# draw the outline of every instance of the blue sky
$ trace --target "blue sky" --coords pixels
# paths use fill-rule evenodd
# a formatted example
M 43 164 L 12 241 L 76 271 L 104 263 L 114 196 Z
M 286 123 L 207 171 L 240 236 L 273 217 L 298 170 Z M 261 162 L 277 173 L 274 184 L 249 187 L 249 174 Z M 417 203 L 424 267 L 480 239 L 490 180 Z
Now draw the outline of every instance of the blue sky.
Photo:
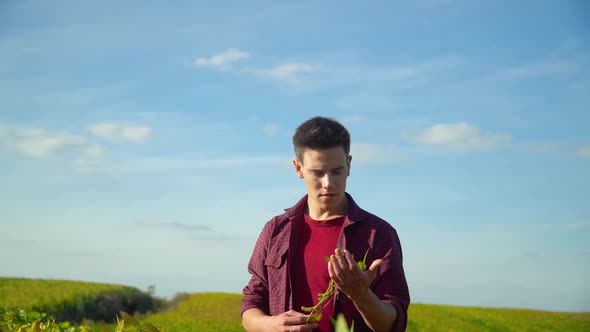
M 590 50 L 589 5 L 583 1 L 461 1 L 457 0 L 336 2 L 324 1 L 173 2 L 140 1 L 81 3 L 77 1 L 6 1 L 0 6 L 0 276 L 71 279 L 129 284 L 144 289 L 154 283 L 159 295 L 209 291 L 240 292 L 250 276 L 245 268 L 257 236 L 264 223 L 305 195 L 305 186 L 293 171 L 291 137 L 298 123 L 318 114 L 341 120 L 351 131 L 353 163 L 347 189 L 361 206 L 389 221 L 399 232 L 404 252 L 404 264 L 413 302 L 496 307 L 521 307 L 565 311 L 590 311 Z

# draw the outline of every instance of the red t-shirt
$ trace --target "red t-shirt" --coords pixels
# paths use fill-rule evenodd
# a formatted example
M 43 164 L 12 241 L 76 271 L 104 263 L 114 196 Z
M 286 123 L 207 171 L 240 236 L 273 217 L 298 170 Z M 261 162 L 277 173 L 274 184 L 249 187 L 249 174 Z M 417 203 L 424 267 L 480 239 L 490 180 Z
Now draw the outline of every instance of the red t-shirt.
M 339 235 L 341 231 L 345 216 L 343 216 L 328 220 L 317 221 L 305 215 L 304 222 L 300 222 L 297 228 L 298 232 L 296 250 L 294 251 L 293 264 L 293 274 L 292 274 L 294 309 L 301 312 L 301 306 L 312 307 L 318 303 L 318 294 L 323 293 L 327 290 L 330 278 L 328 271 L 328 264 L 325 259 L 334 253 Z M 314 331 L 323 332 L 327 332 L 332 331 L 332 325 L 330 320 L 333 312 L 333 301 L 331 299 L 322 304 L 322 318 Z

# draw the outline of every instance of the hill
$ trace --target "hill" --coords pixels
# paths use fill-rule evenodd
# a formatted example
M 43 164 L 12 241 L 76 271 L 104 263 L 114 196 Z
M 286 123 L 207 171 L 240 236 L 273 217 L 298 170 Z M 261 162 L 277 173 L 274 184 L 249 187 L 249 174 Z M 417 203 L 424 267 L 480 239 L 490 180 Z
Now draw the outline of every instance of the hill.
M 0 278 L 0 305 L 11 307 L 19 307 L 25 309 L 30 309 L 44 307 L 51 307 L 63 303 L 72 302 L 82 297 L 87 297 L 98 294 L 105 293 L 131 291 L 135 288 L 120 285 L 60 280 L 26 279 L 24 278 Z
M 120 310 L 133 313 L 155 312 L 162 307 L 163 301 L 155 298 L 150 294 L 133 287 L 121 285 L 85 282 L 60 280 L 27 279 L 22 278 L 0 278 L 0 307 L 15 308 L 44 312 L 54 316 L 59 320 L 79 322 L 84 318 L 95 320 L 111 321 Z
M 562 313 L 522 309 L 500 309 L 448 306 L 420 304 L 411 304 L 409 312 L 408 332 L 421 331 L 435 332 L 442 331 L 512 331 L 516 332 L 529 331 L 590 331 L 590 313 Z M 242 331 L 239 309 L 241 298 L 240 294 L 205 293 L 189 294 L 185 301 L 169 312 L 159 313 L 146 317 L 145 320 L 150 322 L 157 326 L 165 325 L 169 331 L 221 331 L 225 332 Z
M 567 313 L 522 309 L 482 308 L 420 304 L 411 304 L 407 332 L 422 331 L 436 332 L 443 331 L 572 331 L 590 331 L 590 313 Z M 197 331 L 234 332 L 243 331 L 239 314 L 241 295 L 222 293 L 196 293 L 178 295 L 172 309 L 140 317 L 142 322 L 149 322 L 157 326 L 165 325 L 168 331 Z M 0 278 L 0 306 L 19 307 L 50 307 L 56 297 L 62 300 L 79 298 L 81 294 L 95 294 L 106 291 L 134 290 L 132 287 L 79 282 Z

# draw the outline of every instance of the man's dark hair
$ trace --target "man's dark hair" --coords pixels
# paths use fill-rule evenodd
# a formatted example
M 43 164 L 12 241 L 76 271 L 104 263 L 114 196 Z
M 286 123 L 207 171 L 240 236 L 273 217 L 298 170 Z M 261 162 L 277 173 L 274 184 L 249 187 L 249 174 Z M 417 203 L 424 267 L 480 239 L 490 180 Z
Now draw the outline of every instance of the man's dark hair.
M 306 149 L 312 149 L 317 150 L 335 148 L 333 147 L 342 146 L 347 156 L 350 151 L 350 135 L 347 129 L 337 121 L 331 118 L 321 117 L 317 116 L 310 119 L 301 124 L 296 130 L 293 139 L 293 143 L 296 157 L 299 161 L 303 162 L 303 155 Z

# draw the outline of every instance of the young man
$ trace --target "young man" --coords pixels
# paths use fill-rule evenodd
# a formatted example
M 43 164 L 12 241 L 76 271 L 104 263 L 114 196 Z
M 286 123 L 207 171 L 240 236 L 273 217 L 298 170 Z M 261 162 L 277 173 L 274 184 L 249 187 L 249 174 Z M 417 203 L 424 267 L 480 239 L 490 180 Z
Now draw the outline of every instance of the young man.
M 251 278 L 243 292 L 244 296 L 241 307 L 243 327 L 249 332 L 264 331 L 332 331 L 330 318 L 342 312 L 350 324 L 354 320 L 354 331 L 405 331 L 410 298 L 402 264 L 402 254 L 398 235 L 391 225 L 378 217 L 361 209 L 346 191 L 346 180 L 350 173 L 351 162 L 349 133 L 341 124 L 331 118 L 313 117 L 299 126 L 293 137 L 296 158 L 293 162 L 296 173 L 306 184 L 307 194 L 293 207 L 266 223 L 258 239 L 248 266 Z M 328 288 L 331 279 L 334 283 L 334 295 L 321 304 L 322 316 L 319 321 L 311 320 L 301 307 L 314 307 L 318 302 L 318 293 L 324 293 Z M 362 261 L 366 254 L 367 270 L 361 270 L 356 261 Z

